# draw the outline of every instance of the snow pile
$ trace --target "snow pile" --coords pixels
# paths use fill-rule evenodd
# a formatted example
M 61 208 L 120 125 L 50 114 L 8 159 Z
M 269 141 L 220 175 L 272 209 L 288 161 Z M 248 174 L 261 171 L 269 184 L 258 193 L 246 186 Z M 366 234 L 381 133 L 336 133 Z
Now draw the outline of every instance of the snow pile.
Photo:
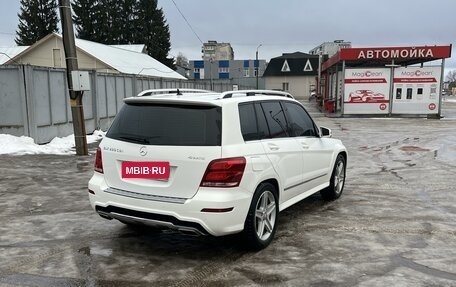
M 60 155 L 71 154 L 75 154 L 74 148 L 75 146 L 74 135 L 70 135 L 66 137 L 61 138 L 57 137 L 53 139 L 50 143 L 42 145 L 35 144 L 32 138 L 24 136 L 18 137 L 12 135 L 6 134 L 0 134 L 0 154 L 24 155 L 27 154 L 56 154 Z M 105 132 L 96 129 L 92 135 L 87 135 L 87 143 L 93 143 L 104 138 Z

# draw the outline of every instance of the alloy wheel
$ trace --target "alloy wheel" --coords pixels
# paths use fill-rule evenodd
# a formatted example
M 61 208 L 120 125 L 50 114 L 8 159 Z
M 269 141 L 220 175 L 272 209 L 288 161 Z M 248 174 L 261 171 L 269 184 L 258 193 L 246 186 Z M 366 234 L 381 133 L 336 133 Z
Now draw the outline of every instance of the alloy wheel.
M 263 192 L 257 202 L 255 210 L 255 230 L 259 239 L 263 240 L 267 240 L 271 235 L 274 229 L 276 222 L 276 203 L 274 195 L 270 191 L 266 190 L 267 191 Z
M 334 190 L 337 194 L 341 193 L 344 185 L 345 177 L 345 166 L 343 162 L 344 161 L 339 161 L 336 167 L 334 179 Z

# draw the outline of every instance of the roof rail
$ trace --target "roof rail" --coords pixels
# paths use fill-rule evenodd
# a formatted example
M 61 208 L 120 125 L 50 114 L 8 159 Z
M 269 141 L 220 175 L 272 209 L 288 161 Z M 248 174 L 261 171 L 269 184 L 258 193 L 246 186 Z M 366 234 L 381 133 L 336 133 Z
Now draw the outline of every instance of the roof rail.
M 171 88 L 169 89 L 155 89 L 145 90 L 141 92 L 137 95 L 138 97 L 145 96 L 155 95 L 170 94 L 182 95 L 182 93 L 214 93 L 213 91 L 198 89 L 178 88 Z
M 234 97 L 253 96 L 262 95 L 277 96 L 281 96 L 290 98 L 294 99 L 294 98 L 290 93 L 281 91 L 271 90 L 240 90 L 236 91 L 230 91 L 222 93 L 222 98 L 230 98 Z

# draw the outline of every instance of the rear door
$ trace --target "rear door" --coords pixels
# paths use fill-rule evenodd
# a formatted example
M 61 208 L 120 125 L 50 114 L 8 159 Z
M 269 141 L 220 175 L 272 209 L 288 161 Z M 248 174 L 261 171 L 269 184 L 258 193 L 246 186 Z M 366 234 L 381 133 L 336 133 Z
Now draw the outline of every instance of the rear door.
M 280 198 L 281 204 L 291 198 L 302 182 L 303 165 L 302 164 L 302 147 L 295 138 L 290 137 L 287 128 L 287 122 L 281 105 L 279 101 L 267 101 L 261 103 L 259 113 L 266 121 L 269 128 L 270 138 L 262 140 L 263 146 L 275 170 L 279 176 L 284 191 Z
M 221 157 L 221 108 L 217 106 L 157 104 L 129 104 L 124 105 L 113 123 L 101 145 L 105 179 L 109 187 L 150 195 L 181 198 L 191 198 L 196 194 L 205 171 L 210 161 Z M 127 169 L 128 166 L 143 166 L 145 165 L 150 167 L 160 165 L 169 166 L 169 174 L 158 178 L 150 178 L 144 173 L 131 177 L 133 169 Z M 127 178 L 126 173 L 131 174 Z

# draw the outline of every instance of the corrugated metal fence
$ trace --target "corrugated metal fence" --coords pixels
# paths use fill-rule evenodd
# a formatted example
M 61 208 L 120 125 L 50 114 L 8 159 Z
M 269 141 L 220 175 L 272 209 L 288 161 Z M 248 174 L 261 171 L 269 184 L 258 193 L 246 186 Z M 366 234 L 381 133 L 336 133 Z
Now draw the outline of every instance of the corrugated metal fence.
M 71 121 L 71 114 L 65 70 L 24 65 L 25 66 L 0 66 L 0 133 L 6 133 L 18 136 L 26 135 L 33 138 L 36 143 L 45 143 L 57 136 L 61 137 L 74 133 Z M 149 78 L 123 74 L 105 74 L 90 71 L 91 85 L 91 91 L 84 92 L 83 101 L 86 130 L 89 134 L 98 128 L 106 130 L 114 117 L 122 106 L 124 98 L 133 96 L 146 89 L 179 88 L 210 89 L 210 81 L 171 80 L 162 78 Z M 213 91 L 220 92 L 233 89 L 233 83 L 229 80 L 217 80 L 212 83 Z M 254 87 L 241 85 L 238 89 L 250 89 Z

